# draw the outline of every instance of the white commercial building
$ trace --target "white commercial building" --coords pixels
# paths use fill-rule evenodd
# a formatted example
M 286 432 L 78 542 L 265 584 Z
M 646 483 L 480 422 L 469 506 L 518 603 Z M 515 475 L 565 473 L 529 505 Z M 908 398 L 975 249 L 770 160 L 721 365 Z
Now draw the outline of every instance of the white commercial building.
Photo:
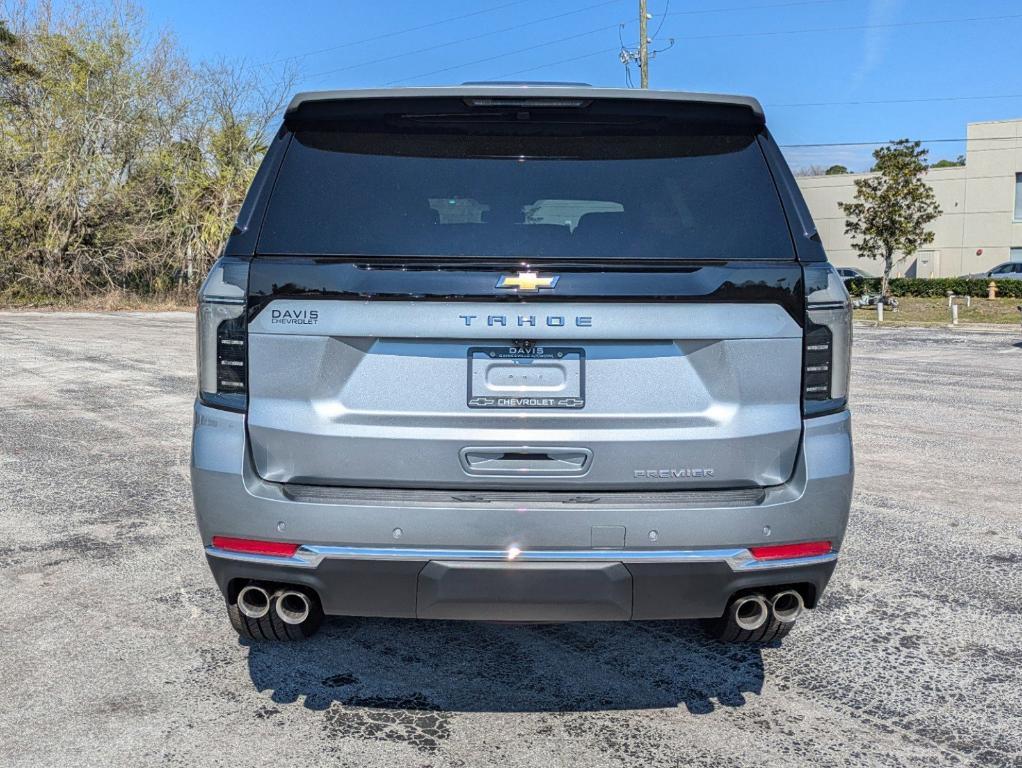
M 936 238 L 926 249 L 895 267 L 895 274 L 922 277 L 944 277 L 983 272 L 1000 263 L 1010 261 L 1022 262 L 1022 119 L 968 124 L 966 166 L 931 169 L 925 179 L 934 191 L 943 214 L 930 226 Z M 854 266 L 878 276 L 882 271 L 881 264 L 858 257 L 844 232 L 845 218 L 837 203 L 853 201 L 855 191 L 854 182 L 865 174 L 802 177 L 798 179 L 831 261 L 838 266 Z

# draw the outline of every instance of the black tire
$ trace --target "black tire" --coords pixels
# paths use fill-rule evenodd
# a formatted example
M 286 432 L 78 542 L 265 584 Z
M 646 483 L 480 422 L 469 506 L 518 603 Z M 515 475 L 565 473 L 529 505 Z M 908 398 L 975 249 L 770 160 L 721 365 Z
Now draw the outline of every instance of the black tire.
M 765 644 L 777 641 L 786 636 L 794 626 L 795 622 L 780 622 L 772 618 L 768 619 L 763 626 L 755 630 L 743 630 L 736 624 L 728 611 L 724 617 L 703 622 L 704 629 L 708 635 L 723 643 L 738 643 Z
M 269 612 L 257 620 L 242 614 L 235 602 L 227 605 L 228 617 L 232 626 L 241 638 L 257 642 L 274 641 L 274 642 L 303 640 L 315 634 L 319 629 L 323 619 L 323 614 L 318 600 L 310 596 L 311 607 L 309 617 L 299 625 L 289 624 L 280 620 L 275 611 L 275 600 L 271 603 Z

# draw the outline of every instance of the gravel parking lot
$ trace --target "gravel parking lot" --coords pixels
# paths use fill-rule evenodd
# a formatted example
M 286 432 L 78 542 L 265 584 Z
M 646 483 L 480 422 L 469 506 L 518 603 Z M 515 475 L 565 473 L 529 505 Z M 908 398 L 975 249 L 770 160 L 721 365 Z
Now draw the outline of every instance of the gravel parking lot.
M 852 524 L 835 578 L 821 605 L 780 646 L 757 649 L 712 645 L 692 625 L 664 623 L 515 626 L 387 620 L 331 620 L 315 640 L 273 647 L 240 643 L 228 625 L 194 528 L 187 475 L 194 360 L 192 316 L 185 314 L 0 314 L 0 764 L 5 766 L 270 765 L 427 766 L 1022 765 L 1022 344 L 1017 331 L 856 328 L 853 386 L 858 474 Z

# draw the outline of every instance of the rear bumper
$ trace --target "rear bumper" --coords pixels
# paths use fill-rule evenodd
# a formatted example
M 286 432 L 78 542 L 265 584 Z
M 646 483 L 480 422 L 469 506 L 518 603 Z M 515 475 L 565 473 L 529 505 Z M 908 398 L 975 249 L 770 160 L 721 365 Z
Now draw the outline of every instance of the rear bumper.
M 804 585 L 810 608 L 826 586 L 836 564 L 836 556 L 806 558 L 804 562 L 786 567 L 735 570 L 724 560 L 698 560 L 651 562 L 628 560 L 513 562 L 401 558 L 381 559 L 324 558 L 315 568 L 300 568 L 263 561 L 222 557 L 210 548 L 206 555 L 220 590 L 229 597 L 237 584 L 250 580 L 304 585 L 318 593 L 326 614 L 434 619 L 460 619 L 506 621 L 591 621 L 703 618 L 721 616 L 731 595 L 740 590 Z
M 697 618 L 721 615 L 730 596 L 740 590 L 803 584 L 811 608 L 833 572 L 847 521 L 854 476 L 848 413 L 807 420 L 799 460 L 790 482 L 771 488 L 756 505 L 718 507 L 652 503 L 496 505 L 482 501 L 416 502 L 413 494 L 395 495 L 393 502 L 296 501 L 278 484 L 264 482 L 254 473 L 248 453 L 243 416 L 196 405 L 192 460 L 192 484 L 199 528 L 217 584 L 229 599 L 237 583 L 251 579 L 304 585 L 318 592 L 326 614 L 525 621 Z M 293 558 L 240 555 L 211 547 L 213 535 L 298 542 L 304 545 Z M 812 540 L 833 541 L 835 554 L 789 561 L 754 561 L 747 547 Z

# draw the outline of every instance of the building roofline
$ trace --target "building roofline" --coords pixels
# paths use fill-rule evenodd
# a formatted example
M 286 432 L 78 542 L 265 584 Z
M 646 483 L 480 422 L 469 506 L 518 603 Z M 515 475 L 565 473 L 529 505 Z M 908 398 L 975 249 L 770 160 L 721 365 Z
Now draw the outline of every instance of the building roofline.
M 1015 118 L 1010 118 L 981 121 L 969 121 L 966 126 L 981 125 L 999 124 L 1006 123 L 1022 123 L 1022 117 Z
M 827 175 L 823 174 L 808 176 L 801 176 L 795 177 L 799 183 L 806 181 L 824 180 L 832 182 L 831 186 L 839 186 L 846 185 L 850 181 L 868 177 L 876 176 L 878 172 L 870 171 Z M 966 165 L 937 168 L 928 167 L 923 177 L 933 174 L 950 176 L 958 175 L 965 179 L 967 171 Z
M 852 172 L 836 174 L 821 174 L 801 176 L 796 177 L 799 182 L 806 180 L 833 180 L 836 185 L 843 179 L 859 179 L 878 175 L 876 171 L 861 171 L 857 172 Z M 935 167 L 931 166 L 927 167 L 925 175 L 936 174 L 942 175 L 965 174 L 967 171 L 967 165 L 952 165 L 954 166 Z
M 301 92 L 296 94 L 288 105 L 285 116 L 293 115 L 304 104 L 316 102 L 374 99 L 398 99 L 447 97 L 464 98 L 481 97 L 513 99 L 518 98 L 604 99 L 658 102 L 697 103 L 746 107 L 759 121 L 766 122 L 761 103 L 753 97 L 734 95 L 672 91 L 656 91 L 621 88 L 608 88 L 574 85 L 475 84 L 470 85 L 431 87 L 352 89 Z

